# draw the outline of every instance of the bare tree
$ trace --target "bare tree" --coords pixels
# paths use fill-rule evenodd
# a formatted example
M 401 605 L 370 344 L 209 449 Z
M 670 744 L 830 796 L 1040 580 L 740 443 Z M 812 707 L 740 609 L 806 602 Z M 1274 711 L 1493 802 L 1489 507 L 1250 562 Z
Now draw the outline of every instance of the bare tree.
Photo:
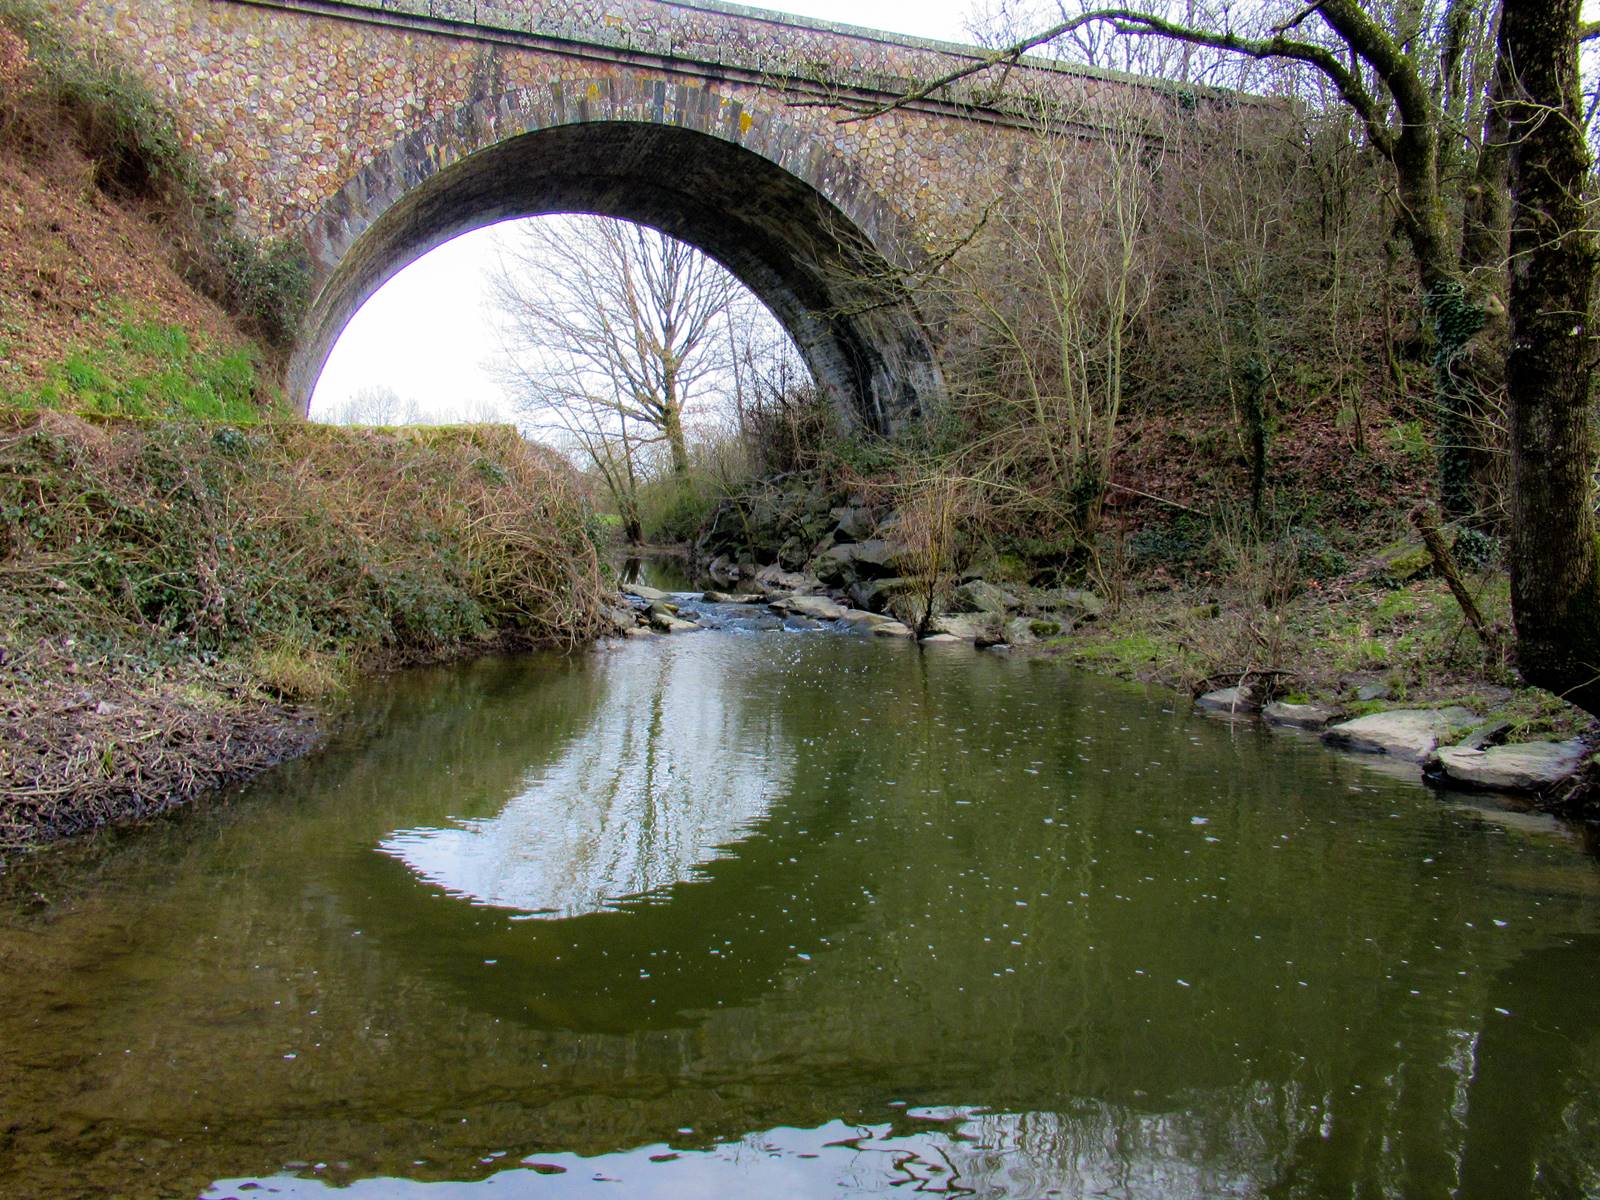
M 773 342 L 776 322 L 727 270 L 694 248 L 649 228 L 607 218 L 587 216 L 529 222 L 509 237 L 491 286 L 504 337 L 506 363 L 501 371 L 513 400 L 530 426 L 558 433 L 589 462 L 615 500 L 629 537 L 640 537 L 639 484 L 663 451 L 674 476 L 685 477 L 691 465 L 687 426 L 696 416 L 708 418 L 743 393 L 748 346 Z
M 357 389 L 341 403 L 332 407 L 327 418 L 331 424 L 386 426 L 417 424 L 423 420 L 420 407 L 414 397 L 402 397 L 396 389 L 386 384 L 368 384 Z
M 1442 410 L 1441 493 L 1448 506 L 1460 509 L 1460 446 L 1450 446 L 1451 426 L 1477 398 L 1469 348 L 1501 324 L 1505 351 L 1494 368 L 1505 386 L 1510 429 L 1512 596 L 1519 664 L 1525 677 L 1600 715 L 1600 555 L 1592 494 L 1597 451 L 1591 404 L 1595 338 L 1590 328 L 1597 249 L 1587 204 L 1594 177 L 1585 133 L 1595 113 L 1580 102 L 1579 43 L 1600 36 L 1600 23 L 1581 23 L 1580 0 L 1450 0 L 1369 6 L 1350 0 L 1311 0 L 1262 34 L 1243 34 L 1225 22 L 1208 28 L 1129 8 L 1099 8 L 1067 16 L 1055 25 L 992 52 L 986 61 L 934 81 L 895 103 L 934 94 L 958 78 L 1101 23 L 1123 35 L 1168 39 L 1266 60 L 1301 64 L 1320 74 L 1361 122 L 1369 146 L 1394 169 L 1398 224 L 1412 249 L 1436 346 L 1436 387 Z
M 1181 44 L 1283 67 L 1279 89 L 1310 98 L 1327 88 L 1359 118 L 1368 145 L 1394 172 L 1396 222 L 1408 244 L 1425 297 L 1424 312 L 1434 340 L 1441 498 L 1452 515 L 1467 515 L 1473 507 L 1469 477 L 1472 423 L 1484 410 L 1483 387 L 1500 369 L 1482 370 L 1475 352 L 1484 342 L 1497 346 L 1503 329 L 1504 207 L 1494 201 L 1504 190 L 1504 165 L 1488 83 L 1496 5 L 1495 0 L 1402 0 L 1378 6 L 1351 0 L 1315 0 L 1308 4 L 1261 4 L 1244 10 L 1169 3 L 1152 8 L 1062 6 L 1062 19 L 929 83 L 857 120 L 944 91 L 953 83 L 1043 46 L 1072 46 L 1075 38 L 1096 44 L 1095 30 L 1108 30 L 1122 38 Z
M 1156 244 L 1148 229 L 1154 177 L 1161 169 L 1163 152 L 1139 113 L 1106 110 L 1101 137 L 1088 144 L 1066 132 L 1058 114 L 1037 106 L 1025 155 L 1011 166 L 1029 182 L 951 262 L 937 283 L 963 334 L 950 364 L 956 401 L 979 437 L 966 455 L 968 471 L 1016 494 L 1023 505 L 1043 503 L 1043 514 L 1070 527 L 1085 542 L 1098 525 L 1125 395 L 1131 337 L 1153 293 Z

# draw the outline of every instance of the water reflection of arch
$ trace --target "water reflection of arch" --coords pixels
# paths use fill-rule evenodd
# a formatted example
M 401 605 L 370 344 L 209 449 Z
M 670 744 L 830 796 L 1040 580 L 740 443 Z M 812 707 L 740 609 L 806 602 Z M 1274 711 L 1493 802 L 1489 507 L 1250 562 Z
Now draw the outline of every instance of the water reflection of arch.
M 786 964 L 800 963 L 824 931 L 848 918 L 849 905 L 808 895 L 792 882 L 805 868 L 793 843 L 763 833 L 769 805 L 788 796 L 795 755 L 791 737 L 774 713 L 744 701 L 776 687 L 771 658 L 706 638 L 620 648 L 595 663 L 603 696 L 582 732 L 565 740 L 548 763 L 532 767 L 493 811 L 450 826 L 405 830 L 384 839 L 385 854 L 358 859 L 346 895 L 368 936 L 389 934 L 386 947 L 436 979 L 473 980 L 463 991 L 474 1005 L 541 1026 L 626 1031 L 682 1023 L 712 995 L 726 1005 L 749 1000 L 776 986 Z M 812 804 L 814 844 L 825 841 L 848 808 L 847 795 L 841 804 Z M 493 963 L 492 977 L 479 979 L 484 963 Z

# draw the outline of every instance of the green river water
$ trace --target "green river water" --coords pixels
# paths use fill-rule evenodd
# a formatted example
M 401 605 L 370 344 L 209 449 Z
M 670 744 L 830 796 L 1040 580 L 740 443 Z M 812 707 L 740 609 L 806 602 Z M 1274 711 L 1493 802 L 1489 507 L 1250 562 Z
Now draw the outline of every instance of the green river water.
M 1298 737 L 1196 716 L 1169 694 L 1119 686 L 1034 659 L 733 622 L 729 628 L 560 656 L 491 661 L 386 678 L 361 700 L 354 728 L 328 751 L 175 818 L 23 863 L 0 890 L 0 1196 L 355 1198 L 972 1196 L 979 1197 L 1572 1197 L 1600 1194 L 1600 869 L 1565 828 L 1422 788 L 1411 776 Z

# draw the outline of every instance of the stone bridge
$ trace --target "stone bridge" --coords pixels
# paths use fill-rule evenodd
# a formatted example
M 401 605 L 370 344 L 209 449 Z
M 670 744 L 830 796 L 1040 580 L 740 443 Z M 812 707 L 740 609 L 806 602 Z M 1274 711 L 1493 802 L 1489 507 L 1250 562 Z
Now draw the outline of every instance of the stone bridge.
M 1030 62 L 869 120 L 841 120 L 971 61 L 980 51 L 699 0 L 66 0 L 57 0 L 83 26 L 111 39 L 156 87 L 173 95 L 186 136 L 254 233 L 299 240 L 313 264 L 313 301 L 289 370 L 290 393 L 304 405 L 336 337 L 358 306 L 405 264 L 459 233 L 510 217 L 585 211 L 646 223 L 693 244 L 725 263 L 786 326 L 825 393 L 871 428 L 885 430 L 926 408 L 941 390 L 937 336 L 912 297 L 908 279 L 963 231 L 1026 159 L 1032 99 L 1042 96 L 1088 137 L 1111 96 L 1168 97 L 1152 83 Z

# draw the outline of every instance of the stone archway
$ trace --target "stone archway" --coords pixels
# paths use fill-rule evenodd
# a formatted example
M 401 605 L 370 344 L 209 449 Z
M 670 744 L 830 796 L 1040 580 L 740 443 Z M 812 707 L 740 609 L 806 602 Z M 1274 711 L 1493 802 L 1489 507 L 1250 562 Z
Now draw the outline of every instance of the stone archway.
M 817 136 L 774 115 L 752 113 L 714 91 L 666 80 L 563 82 L 511 92 L 468 105 L 397 142 L 353 177 L 315 216 L 305 234 L 315 274 L 314 300 L 290 367 L 290 392 L 304 404 L 339 332 L 360 305 L 401 267 L 460 233 L 508 218 L 564 212 L 596 213 L 646 224 L 694 245 L 722 262 L 770 308 L 795 342 L 825 395 L 869 430 L 887 433 L 928 411 L 943 386 L 930 337 L 902 280 L 919 253 L 894 210 Z

